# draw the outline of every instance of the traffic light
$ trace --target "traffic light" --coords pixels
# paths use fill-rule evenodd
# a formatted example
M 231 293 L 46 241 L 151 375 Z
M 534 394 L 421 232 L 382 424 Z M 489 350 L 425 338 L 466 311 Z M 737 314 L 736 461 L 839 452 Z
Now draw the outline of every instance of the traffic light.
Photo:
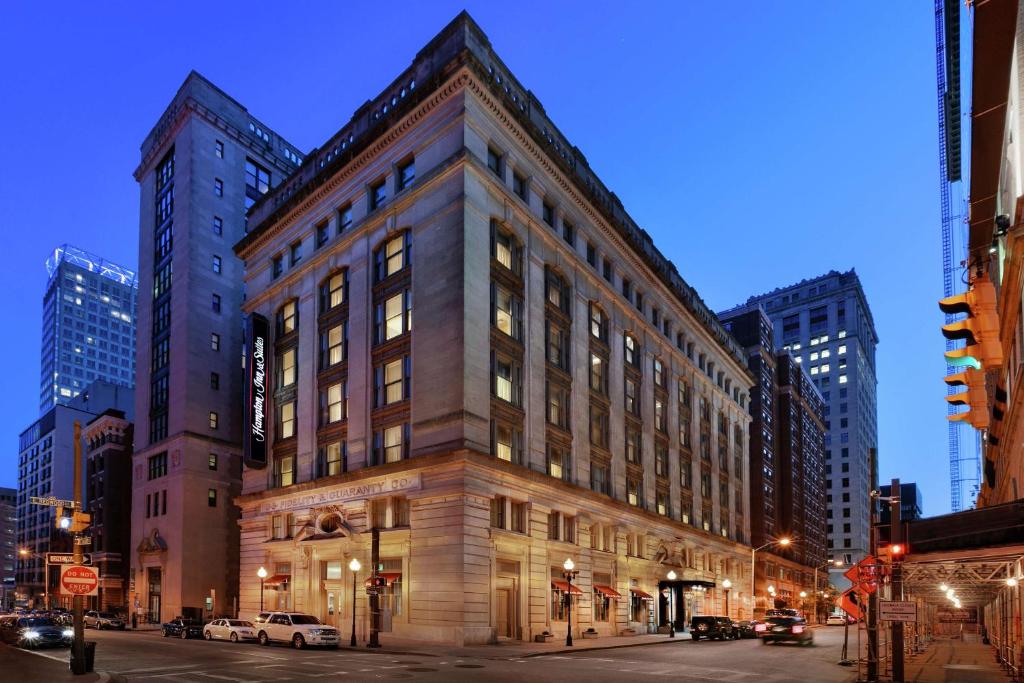
M 70 529 L 72 525 L 72 518 L 64 515 L 64 508 L 61 506 L 56 506 L 55 511 L 55 528 L 64 531 L 66 531 Z
M 91 523 L 91 514 L 79 511 L 75 511 L 73 514 L 70 529 L 73 533 L 79 533 L 87 530 Z
M 941 329 L 947 340 L 966 340 L 965 348 L 945 352 L 948 365 L 959 367 L 963 366 L 990 369 L 1002 366 L 1003 357 L 999 331 L 999 320 L 996 308 L 997 296 L 995 288 L 986 273 L 975 277 L 967 292 L 940 300 L 939 307 L 946 314 L 967 314 L 966 319 L 944 325 Z
M 884 564 L 889 564 L 902 562 L 907 551 L 907 544 L 897 543 L 879 547 L 877 554 L 879 558 Z
M 968 406 L 970 410 L 946 416 L 951 421 L 966 421 L 978 430 L 989 428 L 990 418 L 987 403 L 985 376 L 982 371 L 969 367 L 962 372 L 945 377 L 944 381 L 951 386 L 967 386 L 967 391 L 945 396 L 950 404 Z

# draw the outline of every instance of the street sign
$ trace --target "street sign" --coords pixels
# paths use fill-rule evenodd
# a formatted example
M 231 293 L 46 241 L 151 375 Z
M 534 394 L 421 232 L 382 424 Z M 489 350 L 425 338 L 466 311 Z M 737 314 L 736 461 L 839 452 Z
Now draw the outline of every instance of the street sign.
M 92 536 L 76 536 L 74 540 L 74 545 L 92 545 Z
M 68 565 L 75 564 L 74 559 L 74 555 L 69 553 L 46 553 L 46 563 L 52 565 Z M 82 564 L 87 565 L 91 565 L 92 561 L 91 554 L 87 553 L 83 555 Z
M 374 586 L 369 586 L 365 588 L 367 595 L 378 595 L 380 591 L 378 587 Z
M 879 613 L 880 619 L 884 621 L 905 622 L 917 622 L 917 606 L 915 602 L 909 601 L 883 601 L 879 601 Z
M 90 566 L 68 565 L 62 565 L 60 575 L 60 587 L 62 595 L 80 596 L 98 596 L 98 586 L 99 580 L 98 569 Z
M 63 500 L 52 497 L 31 497 L 30 502 L 34 504 L 55 507 L 62 507 L 75 509 L 80 507 L 80 504 L 72 500 Z

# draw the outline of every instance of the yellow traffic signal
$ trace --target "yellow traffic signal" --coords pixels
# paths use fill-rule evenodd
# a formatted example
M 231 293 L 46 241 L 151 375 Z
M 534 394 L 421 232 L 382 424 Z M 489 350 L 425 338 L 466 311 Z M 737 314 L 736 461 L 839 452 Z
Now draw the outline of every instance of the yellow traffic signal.
M 75 511 L 72 518 L 70 530 L 75 533 L 79 533 L 87 530 L 91 523 L 91 514 L 79 511 Z
M 942 326 L 943 336 L 950 340 L 966 340 L 966 347 L 946 352 L 947 363 L 952 366 L 966 366 L 989 369 L 1003 366 L 1003 357 L 999 334 L 999 320 L 996 308 L 997 294 L 994 286 L 986 274 L 976 276 L 967 292 L 940 300 L 939 307 L 946 314 L 967 314 L 967 319 Z
M 948 376 L 944 378 L 946 383 L 951 386 L 967 386 L 967 391 L 946 396 L 946 400 L 950 403 L 956 405 L 967 405 L 970 410 L 947 416 L 950 421 L 960 421 L 965 420 L 974 427 L 979 430 L 988 428 L 990 423 L 987 402 L 987 397 L 984 372 L 973 368 L 968 368 L 963 372 Z

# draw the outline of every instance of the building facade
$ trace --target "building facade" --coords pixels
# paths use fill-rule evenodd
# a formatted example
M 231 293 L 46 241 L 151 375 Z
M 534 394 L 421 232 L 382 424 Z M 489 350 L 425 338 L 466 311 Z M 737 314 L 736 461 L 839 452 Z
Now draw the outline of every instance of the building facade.
M 574 630 L 609 636 L 683 625 L 692 613 L 750 614 L 747 407 L 751 379 L 738 346 L 547 117 L 538 101 L 509 73 L 478 26 L 464 12 L 420 51 L 410 67 L 307 160 L 294 178 L 259 202 L 250 215 L 251 232 L 235 248 L 246 264 L 250 386 L 249 454 L 241 497 L 241 614 L 250 617 L 263 606 L 304 610 L 340 627 L 356 614 L 360 636 L 367 635 L 367 597 L 360 588 L 373 569 L 384 582 L 379 606 L 383 631 L 453 643 L 479 643 L 565 632 L 570 611 Z M 363 562 L 360 574 L 347 570 L 352 557 Z M 563 574 L 567 559 L 576 567 L 570 583 Z M 373 558 L 373 536 L 379 535 L 379 558 Z
M 132 521 L 133 577 L 136 593 L 131 599 L 142 617 L 162 621 L 181 614 L 198 617 L 234 613 L 238 579 L 238 511 L 229 503 L 240 490 L 241 370 L 237 351 L 241 346 L 242 265 L 230 249 L 246 232 L 246 211 L 256 199 L 291 173 L 299 159 L 294 147 L 253 117 L 247 110 L 200 75 L 192 71 L 141 146 L 141 161 L 134 173 L 140 189 L 139 275 L 149 288 L 139 309 L 140 334 L 137 349 L 140 389 L 137 393 Z
M 17 550 L 17 489 L 4 487 L 0 487 L 0 611 L 14 608 L 16 592 Z
M 869 306 L 856 272 L 852 270 L 842 273 L 836 271 L 761 295 L 750 297 L 743 306 L 761 305 L 772 322 L 773 340 L 776 348 L 791 352 L 795 363 L 801 363 L 824 399 L 828 542 L 828 554 L 849 564 L 862 558 L 869 548 L 869 496 L 873 472 L 877 467 L 877 387 L 875 352 L 878 340 Z
M 88 385 L 97 380 L 128 387 L 134 387 L 135 371 L 136 303 L 138 291 L 136 272 L 67 244 L 56 248 L 46 262 L 49 279 L 43 301 L 43 319 L 39 401 L 41 414 L 58 404 L 66 404 Z
M 93 564 L 100 572 L 99 595 L 85 598 L 91 609 L 119 612 L 128 611 L 129 563 L 131 552 L 131 516 L 133 426 L 122 411 L 110 408 L 91 420 L 83 429 L 86 465 L 85 471 L 86 509 L 92 516 L 91 532 L 92 540 L 91 550 Z
M 775 353 L 771 321 L 759 304 L 734 310 L 720 316 L 723 324 L 744 348 L 748 365 L 757 382 L 751 392 L 750 412 L 753 419 L 750 430 L 751 532 L 752 545 L 763 550 L 756 555 L 754 592 L 758 611 L 775 607 L 807 607 L 815 592 L 828 588 L 828 547 L 826 533 L 826 469 L 824 453 L 824 406 L 822 397 L 807 373 L 788 351 Z M 793 543 L 785 547 L 775 543 L 781 539 L 791 539 Z M 814 570 L 821 567 L 816 587 Z
M 40 607 L 48 595 L 52 596 L 59 577 L 57 572 L 46 573 L 45 552 L 70 552 L 72 548 L 69 533 L 55 530 L 55 508 L 31 503 L 31 497 L 54 497 L 65 500 L 74 499 L 74 445 L 73 428 L 76 421 L 83 427 L 103 411 L 113 408 L 130 415 L 134 408 L 134 392 L 131 388 L 102 381 L 95 381 L 86 387 L 66 405 L 58 404 L 48 411 L 19 436 L 17 519 L 17 544 L 19 551 L 17 574 L 17 592 L 19 604 Z M 83 490 L 79 492 L 84 502 L 85 498 L 84 473 L 83 469 Z
M 900 483 L 899 492 L 901 511 L 901 520 L 905 522 L 917 520 L 923 516 L 923 498 L 920 490 L 915 483 Z M 879 520 L 882 525 L 890 524 L 891 517 L 890 506 L 881 503 Z M 879 485 L 880 496 L 884 498 L 891 496 L 892 485 Z

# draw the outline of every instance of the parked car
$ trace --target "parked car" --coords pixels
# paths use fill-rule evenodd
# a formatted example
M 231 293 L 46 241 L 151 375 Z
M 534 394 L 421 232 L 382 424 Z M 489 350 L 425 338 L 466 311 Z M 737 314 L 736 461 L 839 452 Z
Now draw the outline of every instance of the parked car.
M 847 617 L 843 615 L 837 614 L 829 614 L 826 620 L 826 625 L 843 625 L 848 623 Z
M 773 617 L 767 620 L 769 626 L 762 636 L 763 644 L 786 642 L 795 642 L 802 645 L 813 645 L 813 631 L 803 618 L 796 617 Z
M 775 609 L 767 610 L 765 614 L 766 619 L 774 617 L 787 617 L 802 618 L 803 616 L 802 612 L 799 609 L 785 608 Z
M 203 623 L 197 620 L 187 619 L 181 617 L 177 617 L 170 622 L 162 624 L 162 633 L 164 637 L 170 637 L 175 636 L 184 639 L 195 637 L 198 638 L 203 636 Z
M 206 640 L 220 639 L 235 642 L 242 640 L 256 640 L 257 636 L 252 622 L 234 619 L 216 619 L 206 624 L 203 630 L 203 635 Z
M 733 622 L 734 627 L 738 632 L 739 638 L 754 638 L 758 637 L 757 627 L 764 624 L 756 620 L 749 621 L 747 620 L 741 620 L 743 621 Z
M 301 613 L 287 612 L 263 612 L 258 615 L 254 625 L 259 643 L 266 646 L 273 642 L 287 642 L 297 649 L 302 649 L 310 645 L 320 645 L 337 649 L 339 642 L 339 633 L 337 629 L 322 624 L 317 617 Z
M 95 628 L 99 630 L 108 629 L 125 630 L 126 626 L 125 622 L 112 613 L 95 611 L 89 611 L 84 614 L 83 622 L 85 628 Z
M 734 629 L 732 620 L 728 617 L 722 616 L 696 616 L 691 618 L 691 638 L 695 641 L 702 639 L 715 639 L 719 640 L 740 638 L 738 630 Z
M 47 617 L 15 616 L 6 616 L 0 619 L 0 641 L 21 647 L 30 648 L 51 646 L 70 647 L 74 634 L 72 629 L 58 625 L 51 619 Z

